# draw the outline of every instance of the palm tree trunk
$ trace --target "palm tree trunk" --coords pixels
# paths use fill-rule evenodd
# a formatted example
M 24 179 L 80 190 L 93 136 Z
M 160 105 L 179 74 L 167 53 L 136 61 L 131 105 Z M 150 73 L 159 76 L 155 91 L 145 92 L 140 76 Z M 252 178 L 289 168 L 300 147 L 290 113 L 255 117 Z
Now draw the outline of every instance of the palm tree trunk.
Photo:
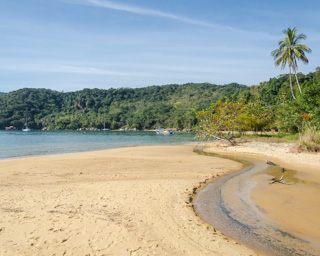
M 295 74 L 296 79 L 300 93 L 302 93 L 302 91 L 298 80 L 295 68 L 293 68 L 293 70 Z
M 292 81 L 291 74 L 291 68 L 289 65 L 289 74 L 290 88 L 291 90 L 292 96 L 296 101 L 296 98 L 293 91 Z

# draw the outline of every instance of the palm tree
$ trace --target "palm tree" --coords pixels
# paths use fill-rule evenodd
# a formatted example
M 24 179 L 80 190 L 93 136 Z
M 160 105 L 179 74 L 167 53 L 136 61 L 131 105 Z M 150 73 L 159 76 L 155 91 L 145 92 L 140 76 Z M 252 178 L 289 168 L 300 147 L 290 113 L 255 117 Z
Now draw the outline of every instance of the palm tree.
M 305 52 L 310 53 L 311 49 L 307 46 L 298 42 L 306 39 L 306 34 L 297 34 L 298 30 L 295 27 L 292 29 L 289 28 L 282 31 L 285 37 L 278 42 L 279 48 L 271 52 L 271 54 L 275 61 L 275 66 L 279 66 L 281 63 L 281 69 L 284 69 L 287 63 L 289 67 L 289 77 L 291 92 L 294 99 L 296 99 L 293 90 L 291 76 L 291 69 L 294 72 L 300 93 L 302 92 L 297 76 L 296 72 L 298 68 L 297 60 L 301 60 L 303 63 L 308 64 L 308 59 L 305 55 Z

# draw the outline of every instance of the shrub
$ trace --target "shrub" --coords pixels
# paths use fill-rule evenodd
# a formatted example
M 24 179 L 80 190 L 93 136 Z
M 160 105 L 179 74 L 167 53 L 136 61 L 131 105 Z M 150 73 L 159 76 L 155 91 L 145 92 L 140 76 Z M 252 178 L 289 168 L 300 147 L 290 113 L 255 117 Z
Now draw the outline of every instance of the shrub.
M 316 131 L 313 129 L 307 129 L 303 136 L 302 137 L 301 150 L 304 150 L 314 152 L 319 152 L 320 150 L 320 131 Z

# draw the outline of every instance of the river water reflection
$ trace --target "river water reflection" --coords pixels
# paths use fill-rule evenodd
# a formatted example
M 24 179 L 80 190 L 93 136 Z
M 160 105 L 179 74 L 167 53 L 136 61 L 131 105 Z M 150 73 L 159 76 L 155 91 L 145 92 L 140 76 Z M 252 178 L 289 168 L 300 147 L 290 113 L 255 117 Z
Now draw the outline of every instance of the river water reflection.
M 302 214 L 307 210 L 311 211 L 311 220 L 302 221 L 302 225 L 312 225 L 312 216 L 316 222 L 320 212 L 316 213 L 318 207 L 314 208 L 313 203 L 320 205 L 317 197 L 320 191 L 320 185 L 315 182 L 311 183 L 295 177 L 296 172 L 292 170 L 286 170 L 282 181 L 271 185 L 269 180 L 273 177 L 280 178 L 283 174 L 280 166 L 268 166 L 262 160 L 218 155 L 197 150 L 198 153 L 213 156 L 218 156 L 241 162 L 244 166 L 243 170 L 220 178 L 215 180 L 198 193 L 195 203 L 196 208 L 202 218 L 208 223 L 221 231 L 227 236 L 248 246 L 263 254 L 270 255 L 309 255 L 311 256 L 320 255 L 320 239 L 319 234 L 312 234 L 311 229 L 317 233 L 315 226 L 310 228 L 310 236 L 308 236 L 308 227 L 303 234 L 295 231 L 296 224 L 291 223 L 294 219 L 291 215 Z M 301 201 L 302 196 L 296 203 L 291 197 L 291 207 L 288 203 L 288 197 L 294 195 L 294 191 L 299 194 L 301 188 L 300 185 L 310 187 L 312 192 L 319 191 L 312 197 L 310 193 L 310 199 L 307 204 Z M 300 208 L 299 205 L 303 205 L 303 209 Z M 286 218 L 289 214 L 291 218 Z M 292 190 L 289 194 L 288 190 Z

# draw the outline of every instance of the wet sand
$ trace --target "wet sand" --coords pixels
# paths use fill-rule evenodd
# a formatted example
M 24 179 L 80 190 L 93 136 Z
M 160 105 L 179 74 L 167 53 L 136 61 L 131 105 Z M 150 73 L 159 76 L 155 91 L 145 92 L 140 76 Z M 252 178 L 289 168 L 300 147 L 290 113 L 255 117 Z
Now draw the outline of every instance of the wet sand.
M 302 179 L 297 180 L 284 177 L 282 183 L 277 183 L 270 185 L 265 181 L 268 180 L 273 176 L 269 174 L 260 174 L 253 179 L 258 183 L 252 191 L 252 196 L 253 202 L 261 208 L 265 212 L 266 216 L 280 228 L 293 235 L 311 243 L 320 251 L 320 187 L 320 183 L 306 181 Z
M 291 248 L 305 250 L 293 241 L 305 241 L 312 246 L 306 250 L 312 255 L 317 255 L 320 251 L 320 221 L 319 217 L 320 211 L 320 154 L 308 154 L 296 152 L 292 153 L 290 147 L 293 145 L 287 144 L 248 143 L 233 147 L 224 147 L 217 142 L 205 151 L 219 153 L 229 154 L 245 157 L 249 156 L 254 158 L 263 160 L 268 159 L 278 164 L 280 166 L 268 168 L 268 171 L 255 175 L 252 179 L 255 183 L 250 192 L 250 199 L 263 215 L 275 225 L 276 229 L 282 230 L 285 235 L 294 237 Z M 270 184 L 270 179 L 274 177 L 280 178 L 284 174 L 283 181 Z M 283 166 L 287 171 L 283 173 L 281 169 Z M 289 170 L 293 167 L 296 171 Z
M 197 155 L 193 151 L 194 145 L 176 146 L 134 147 L 78 154 L 36 157 L 4 161 L 0 161 L 0 255 L 6 256 L 17 255 L 114 255 L 119 256 L 128 255 L 231 255 L 257 255 L 254 251 L 226 237 L 196 216 L 190 202 L 196 188 L 205 180 L 239 169 L 241 165 L 229 160 Z

